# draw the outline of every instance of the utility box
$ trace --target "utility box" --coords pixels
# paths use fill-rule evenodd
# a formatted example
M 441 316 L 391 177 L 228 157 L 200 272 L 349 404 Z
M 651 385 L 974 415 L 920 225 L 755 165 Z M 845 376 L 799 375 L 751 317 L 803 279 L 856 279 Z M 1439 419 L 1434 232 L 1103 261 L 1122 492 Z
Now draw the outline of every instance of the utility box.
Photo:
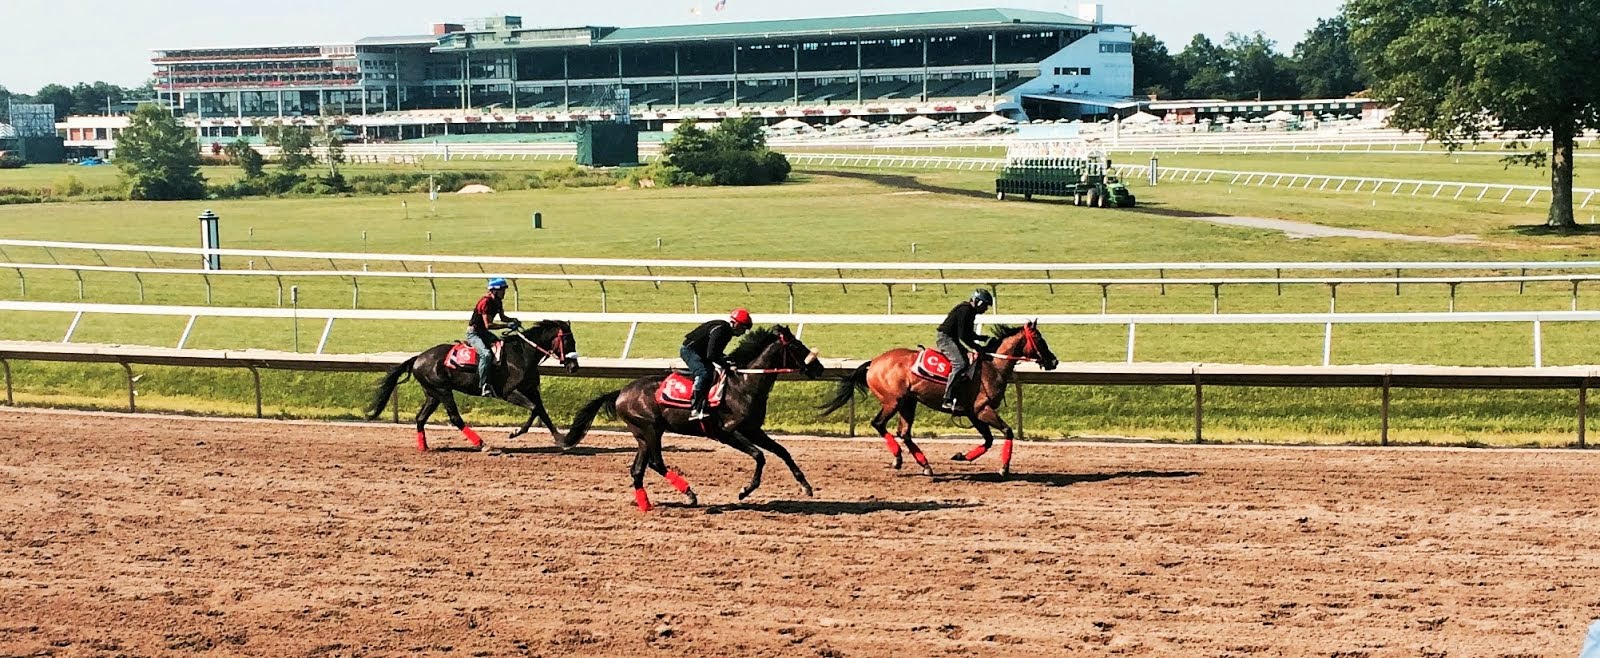
M 609 167 L 639 164 L 638 129 L 632 124 L 594 122 L 581 124 L 578 129 L 577 140 L 577 161 L 579 165 L 598 167 Z

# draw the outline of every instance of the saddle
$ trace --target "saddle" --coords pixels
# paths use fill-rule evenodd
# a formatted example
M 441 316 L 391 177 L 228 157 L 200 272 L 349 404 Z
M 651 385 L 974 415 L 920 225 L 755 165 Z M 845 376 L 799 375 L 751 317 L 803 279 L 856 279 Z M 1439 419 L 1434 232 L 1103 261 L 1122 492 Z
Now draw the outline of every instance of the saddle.
M 657 388 L 655 399 L 658 403 L 665 407 L 687 409 L 692 408 L 693 394 L 693 376 L 683 371 L 672 371 Z M 714 381 L 707 395 L 707 408 L 716 408 L 721 407 L 727 374 L 719 368 L 714 368 Z
M 479 359 L 476 350 L 470 345 L 463 342 L 457 341 L 447 354 L 445 361 L 446 368 L 453 370 L 475 369 Z M 502 358 L 501 354 L 504 341 L 495 341 L 490 348 L 495 363 L 501 362 Z
M 919 378 L 941 385 L 946 385 L 953 371 L 953 366 L 946 355 L 939 350 L 919 345 L 916 357 L 910 367 L 912 374 Z M 975 375 L 978 371 L 977 364 L 977 353 L 969 354 L 969 360 L 974 364 L 969 370 L 969 376 Z

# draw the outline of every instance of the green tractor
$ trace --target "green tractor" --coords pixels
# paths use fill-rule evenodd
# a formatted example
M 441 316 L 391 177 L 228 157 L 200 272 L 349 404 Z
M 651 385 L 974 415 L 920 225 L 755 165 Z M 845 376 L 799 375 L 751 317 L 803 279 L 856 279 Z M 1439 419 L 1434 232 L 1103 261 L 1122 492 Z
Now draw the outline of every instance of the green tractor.
M 996 181 L 996 199 L 1003 200 L 1012 195 L 1020 195 L 1031 201 L 1034 196 L 1072 197 L 1074 205 L 1127 208 L 1135 206 L 1135 197 L 1112 171 L 1111 163 L 1103 152 L 1095 150 L 1063 149 L 1047 144 L 1020 143 L 1009 151 L 1006 166 Z

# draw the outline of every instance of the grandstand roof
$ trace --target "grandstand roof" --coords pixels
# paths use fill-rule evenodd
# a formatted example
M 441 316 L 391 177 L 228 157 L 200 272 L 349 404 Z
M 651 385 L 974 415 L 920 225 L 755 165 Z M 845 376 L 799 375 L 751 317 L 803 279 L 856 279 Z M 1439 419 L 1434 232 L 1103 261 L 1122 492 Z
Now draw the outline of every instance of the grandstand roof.
M 718 23 L 653 27 L 620 28 L 596 42 L 608 44 L 677 40 L 756 38 L 795 35 L 857 33 L 877 33 L 955 28 L 992 28 L 1018 26 L 1070 27 L 1087 28 L 1096 24 L 1061 13 L 1014 9 L 973 9 L 965 10 L 869 15 L 841 17 Z
M 357 41 L 354 45 L 361 46 L 436 46 L 440 37 L 433 35 L 403 35 L 401 36 L 385 36 L 364 38 Z

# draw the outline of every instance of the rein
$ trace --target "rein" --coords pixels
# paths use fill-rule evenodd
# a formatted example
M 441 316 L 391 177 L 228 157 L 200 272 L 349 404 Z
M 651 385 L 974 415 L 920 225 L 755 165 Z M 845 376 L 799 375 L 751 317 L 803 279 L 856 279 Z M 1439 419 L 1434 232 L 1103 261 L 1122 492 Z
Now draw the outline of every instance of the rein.
M 735 369 L 735 372 L 742 374 L 791 374 L 803 372 L 801 367 L 784 367 L 782 368 L 754 369 Z M 817 358 L 817 350 L 812 350 L 806 358 L 805 363 L 807 365 Z M 788 339 L 780 335 L 779 338 L 780 344 L 786 347 L 788 343 Z M 789 356 L 788 352 L 785 348 L 782 352 L 784 362 L 789 361 Z
M 1027 356 L 1029 353 L 1036 354 L 1038 353 L 1036 338 L 1037 334 L 1032 328 L 1025 326 L 1022 331 L 1025 343 L 1023 354 L 1017 356 L 994 353 L 988 355 L 996 360 L 1023 362 L 1039 362 L 1038 356 Z
M 577 353 L 569 353 L 563 354 L 566 333 L 564 329 L 558 329 L 551 349 L 547 349 L 529 338 L 521 331 L 513 332 L 513 334 L 541 353 L 540 362 L 549 357 L 559 362 L 566 356 L 576 358 Z

